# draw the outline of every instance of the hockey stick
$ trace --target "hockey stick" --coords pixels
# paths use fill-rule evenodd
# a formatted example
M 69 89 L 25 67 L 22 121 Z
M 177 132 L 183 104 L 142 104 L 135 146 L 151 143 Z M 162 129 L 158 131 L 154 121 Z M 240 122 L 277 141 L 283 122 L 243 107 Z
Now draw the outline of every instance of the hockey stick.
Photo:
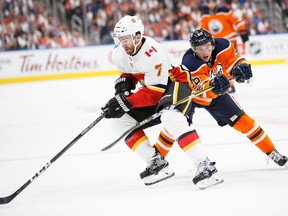
M 73 145 L 83 136 L 98 123 L 105 117 L 106 113 L 104 112 L 94 121 L 86 128 L 76 137 L 64 148 L 48 162 L 30 179 L 15 192 L 12 194 L 6 197 L 0 197 L 0 204 L 6 204 L 13 200 L 15 197 L 27 187 L 37 178 L 54 162 L 62 155 Z
M 198 91 L 195 93 L 176 102 L 176 103 L 169 106 L 164 109 L 163 109 L 149 117 L 138 123 L 134 126 L 130 128 L 127 130 L 114 141 L 110 144 L 102 149 L 101 150 L 101 151 L 105 151 L 111 148 L 123 138 L 131 132 L 141 127 L 146 124 L 162 115 L 163 112 L 168 109 L 172 109 L 179 105 L 188 101 L 214 88 L 214 86 L 210 86 L 205 89 Z

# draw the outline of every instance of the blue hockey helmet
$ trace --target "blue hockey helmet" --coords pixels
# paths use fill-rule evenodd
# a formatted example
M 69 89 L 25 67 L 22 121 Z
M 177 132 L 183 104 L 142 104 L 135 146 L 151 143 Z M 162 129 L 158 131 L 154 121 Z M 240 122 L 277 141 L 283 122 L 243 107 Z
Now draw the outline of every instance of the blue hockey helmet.
M 211 42 L 211 43 L 214 48 L 215 42 L 213 38 L 209 32 L 201 28 L 202 29 L 197 29 L 199 30 L 192 31 L 191 35 L 189 39 L 189 41 L 191 45 L 191 47 L 194 52 L 196 51 L 196 47 L 202 45 L 206 43 Z

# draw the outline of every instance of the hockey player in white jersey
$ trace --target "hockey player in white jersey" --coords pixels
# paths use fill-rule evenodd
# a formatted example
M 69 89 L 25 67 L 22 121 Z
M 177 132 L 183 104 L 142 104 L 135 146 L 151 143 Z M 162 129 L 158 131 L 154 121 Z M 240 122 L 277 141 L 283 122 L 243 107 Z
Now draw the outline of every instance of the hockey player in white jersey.
M 100 109 L 106 113 L 105 118 L 113 118 L 118 119 L 114 125 L 115 129 L 121 133 L 132 127 L 137 123 L 149 117 L 166 106 L 191 94 L 191 90 L 187 82 L 187 77 L 190 77 L 190 72 L 183 70 L 180 66 L 175 68 L 171 66 L 171 62 L 167 51 L 163 45 L 151 38 L 144 35 L 144 25 L 140 18 L 133 16 L 125 16 L 115 25 L 114 32 L 114 36 L 115 46 L 112 52 L 112 60 L 115 65 L 122 75 L 115 82 L 115 96 L 107 102 L 105 106 Z M 208 160 L 206 155 L 198 141 L 198 137 L 196 131 L 191 129 L 188 124 L 185 116 L 191 106 L 191 101 L 179 106 L 175 109 L 165 110 L 160 118 L 154 120 L 145 125 L 145 128 L 140 128 L 130 133 L 125 139 L 125 141 L 129 148 L 143 159 L 147 164 L 147 168 L 139 175 L 145 185 L 151 185 L 169 178 L 173 176 L 174 172 L 168 167 L 168 163 L 150 142 L 143 129 L 156 125 L 161 122 L 164 128 L 179 141 L 179 145 L 185 146 L 190 145 L 189 149 L 186 153 L 196 165 Z M 173 78 L 180 76 L 182 71 L 185 75 L 185 82 L 173 82 L 169 81 L 169 73 L 174 73 Z M 217 172 L 217 170 L 212 162 L 211 169 L 205 177 L 201 177 L 199 181 L 206 180 Z M 138 82 L 143 86 L 139 89 L 135 89 Z M 223 179 L 215 179 L 214 184 L 221 182 Z

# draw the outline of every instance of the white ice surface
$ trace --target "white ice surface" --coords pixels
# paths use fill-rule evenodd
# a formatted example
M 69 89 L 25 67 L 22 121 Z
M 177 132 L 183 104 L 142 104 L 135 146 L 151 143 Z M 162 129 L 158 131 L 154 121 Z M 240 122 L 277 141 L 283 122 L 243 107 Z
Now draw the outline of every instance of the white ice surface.
M 139 174 L 147 166 L 143 161 L 130 151 L 123 141 L 107 152 L 99 151 L 117 137 L 109 120 L 104 119 L 84 136 L 13 200 L 9 204 L 0 206 L 0 216 L 107 216 L 134 216 L 175 215 L 182 216 L 195 215 L 204 216 L 208 215 L 235 216 L 283 216 L 288 215 L 287 197 L 288 189 L 288 169 L 280 168 L 272 162 L 266 165 L 266 156 L 250 143 L 245 136 L 226 126 L 221 129 L 206 111 L 198 109 L 194 118 L 195 126 L 212 160 L 217 162 L 217 167 L 225 182 L 218 186 L 201 191 L 192 184 L 193 165 L 176 143 L 167 158 L 176 176 L 164 182 L 148 187 L 141 182 Z M 88 78 L 26 83 L 18 84 L 0 85 L 0 198 L 13 193 L 28 180 L 100 115 L 100 107 L 113 96 L 113 83 L 116 77 Z M 246 112 L 256 120 L 268 134 L 281 153 L 288 155 L 288 95 L 287 90 L 288 76 L 287 65 L 274 65 L 272 66 L 254 66 L 254 78 L 249 84 L 236 84 L 236 98 Z M 155 141 L 161 126 L 157 126 L 146 131 L 151 138 L 151 143 Z

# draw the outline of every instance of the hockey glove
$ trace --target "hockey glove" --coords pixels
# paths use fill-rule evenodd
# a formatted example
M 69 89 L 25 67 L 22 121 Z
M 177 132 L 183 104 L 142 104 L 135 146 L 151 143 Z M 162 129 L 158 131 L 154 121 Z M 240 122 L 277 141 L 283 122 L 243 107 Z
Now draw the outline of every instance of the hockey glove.
M 120 118 L 127 112 L 131 109 L 132 105 L 124 95 L 125 94 L 119 93 L 121 94 L 118 94 L 107 102 L 105 106 L 100 109 L 105 113 L 106 113 L 105 118 Z
M 243 33 L 245 34 L 240 34 L 241 39 L 243 43 L 247 43 L 245 42 L 249 41 L 249 34 L 247 33 Z
M 245 30 L 240 30 L 242 31 L 239 31 L 242 42 L 245 43 L 248 41 L 249 41 L 249 31 Z
M 249 80 L 252 76 L 252 74 L 251 65 L 246 63 L 243 63 L 238 65 L 232 70 L 232 72 L 231 76 L 232 75 L 237 79 L 235 80 L 239 83 L 242 83 L 246 81 L 244 80 Z
M 119 94 L 120 93 L 124 93 L 125 96 L 129 96 L 131 94 L 131 90 L 135 88 L 135 85 L 132 80 L 128 77 L 120 77 L 117 79 L 116 80 L 114 84 L 115 91 L 115 95 Z
M 212 79 L 210 85 L 214 86 L 214 88 L 212 90 L 213 93 L 216 94 L 222 94 L 226 92 L 229 88 L 230 87 L 230 83 L 228 79 L 222 74 L 218 74 L 217 76 Z

